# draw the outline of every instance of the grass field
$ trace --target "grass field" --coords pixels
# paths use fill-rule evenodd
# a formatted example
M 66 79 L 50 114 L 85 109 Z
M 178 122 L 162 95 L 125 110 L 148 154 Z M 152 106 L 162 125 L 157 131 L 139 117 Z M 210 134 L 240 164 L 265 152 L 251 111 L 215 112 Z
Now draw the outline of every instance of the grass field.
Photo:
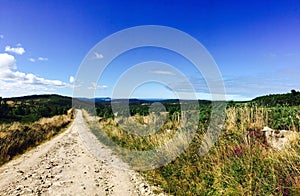
M 66 115 L 58 115 L 51 118 L 41 118 L 40 120 L 30 123 L 23 123 L 17 122 L 5 124 L 0 124 L 0 165 L 1 165 L 10 160 L 15 156 L 22 153 L 31 148 L 38 145 L 43 142 L 48 140 L 52 137 L 57 134 L 69 125 L 72 120 L 72 114 Z
M 142 172 L 152 183 L 159 185 L 167 192 L 176 195 L 300 195 L 300 147 L 299 124 L 300 106 L 261 107 L 244 104 L 236 106 L 228 107 L 226 111 L 226 121 L 219 137 L 216 143 L 205 156 L 199 156 L 199 149 L 208 125 L 209 120 L 205 114 L 200 114 L 199 126 L 194 138 L 187 148 L 175 159 L 162 167 Z M 173 137 L 175 133 L 188 130 L 189 125 L 184 124 L 185 129 L 180 128 L 180 124 L 185 123 L 180 121 L 177 112 L 168 118 L 148 115 L 145 116 L 137 115 L 127 118 L 117 117 L 113 118 L 100 118 L 95 122 L 90 124 L 97 136 L 108 145 L 111 145 L 114 150 L 126 161 L 133 166 L 140 166 L 147 163 L 147 159 L 134 159 L 125 149 L 140 151 L 152 149 L 161 146 Z M 289 147 L 280 151 L 273 149 L 267 144 L 265 136 L 261 130 L 265 126 L 269 126 L 275 129 L 285 129 L 293 131 L 293 138 L 290 142 Z M 151 131 L 151 135 L 137 135 L 136 132 L 146 132 Z M 186 139 L 182 138 L 182 145 Z M 170 150 L 170 157 L 174 151 Z M 164 122 L 160 122 L 164 119 L 168 119 Z M 116 148 L 117 145 L 122 148 Z M 167 153 L 163 156 L 169 156 Z

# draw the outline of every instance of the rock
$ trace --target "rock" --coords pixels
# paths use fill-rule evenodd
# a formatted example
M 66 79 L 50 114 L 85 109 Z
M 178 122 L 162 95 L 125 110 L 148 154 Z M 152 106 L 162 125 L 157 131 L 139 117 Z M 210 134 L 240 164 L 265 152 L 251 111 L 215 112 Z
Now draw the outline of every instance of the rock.
M 277 150 L 281 150 L 289 145 L 290 137 L 291 139 L 290 135 L 292 134 L 292 131 L 282 130 L 274 130 L 269 127 L 265 126 L 262 131 L 265 132 L 265 136 L 268 144 L 273 148 Z

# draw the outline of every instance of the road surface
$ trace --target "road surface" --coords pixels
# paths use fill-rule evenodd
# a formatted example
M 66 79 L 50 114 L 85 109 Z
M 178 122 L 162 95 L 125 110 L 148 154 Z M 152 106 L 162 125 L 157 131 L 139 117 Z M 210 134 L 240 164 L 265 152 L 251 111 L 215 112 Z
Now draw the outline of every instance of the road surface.
M 87 127 L 83 119 L 81 111 L 78 111 L 73 123 L 68 129 L 51 140 L 37 147 L 4 165 L 0 169 L 0 195 L 154 195 L 153 190 L 159 188 L 151 186 L 138 174 L 134 171 L 122 168 L 126 167 L 126 164 L 112 154 L 110 150 L 100 143 Z M 112 166 L 112 163 L 121 165 L 119 168 Z M 97 156 L 93 155 L 98 152 Z

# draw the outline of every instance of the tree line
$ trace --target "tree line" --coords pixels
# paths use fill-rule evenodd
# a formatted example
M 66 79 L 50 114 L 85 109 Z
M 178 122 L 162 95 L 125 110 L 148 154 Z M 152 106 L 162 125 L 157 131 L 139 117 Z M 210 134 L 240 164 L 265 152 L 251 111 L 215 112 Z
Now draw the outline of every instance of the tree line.
M 282 94 L 274 94 L 258 97 L 252 100 L 252 102 L 253 102 L 260 106 L 272 107 L 281 106 L 296 106 L 300 105 L 300 92 L 293 89 L 290 93 Z
M 43 117 L 51 117 L 57 115 L 67 114 L 68 109 L 72 108 L 71 98 L 66 98 L 52 95 L 47 97 L 36 97 L 35 99 L 29 98 L 3 99 L 5 98 L 0 97 L 0 122 L 11 122 L 15 121 L 26 122 L 32 122 L 37 120 Z

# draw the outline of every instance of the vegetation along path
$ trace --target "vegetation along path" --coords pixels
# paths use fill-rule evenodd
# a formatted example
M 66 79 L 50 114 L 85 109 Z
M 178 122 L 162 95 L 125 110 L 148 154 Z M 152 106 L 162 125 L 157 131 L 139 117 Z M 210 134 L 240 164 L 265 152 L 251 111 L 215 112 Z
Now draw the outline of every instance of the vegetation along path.
M 131 170 L 112 167 L 110 162 L 117 162 L 124 165 L 121 160 L 111 154 L 109 149 L 99 143 L 95 136 L 90 132 L 85 123 L 82 116 L 82 112 L 78 111 L 75 120 L 69 129 L 54 138 L 4 165 L 0 169 L 0 195 L 56 195 L 152 195 L 155 188 L 148 185 L 139 174 Z M 91 154 L 91 148 L 99 153 L 103 152 L 103 155 L 96 158 Z M 89 138 L 89 147 L 86 146 L 81 137 Z

